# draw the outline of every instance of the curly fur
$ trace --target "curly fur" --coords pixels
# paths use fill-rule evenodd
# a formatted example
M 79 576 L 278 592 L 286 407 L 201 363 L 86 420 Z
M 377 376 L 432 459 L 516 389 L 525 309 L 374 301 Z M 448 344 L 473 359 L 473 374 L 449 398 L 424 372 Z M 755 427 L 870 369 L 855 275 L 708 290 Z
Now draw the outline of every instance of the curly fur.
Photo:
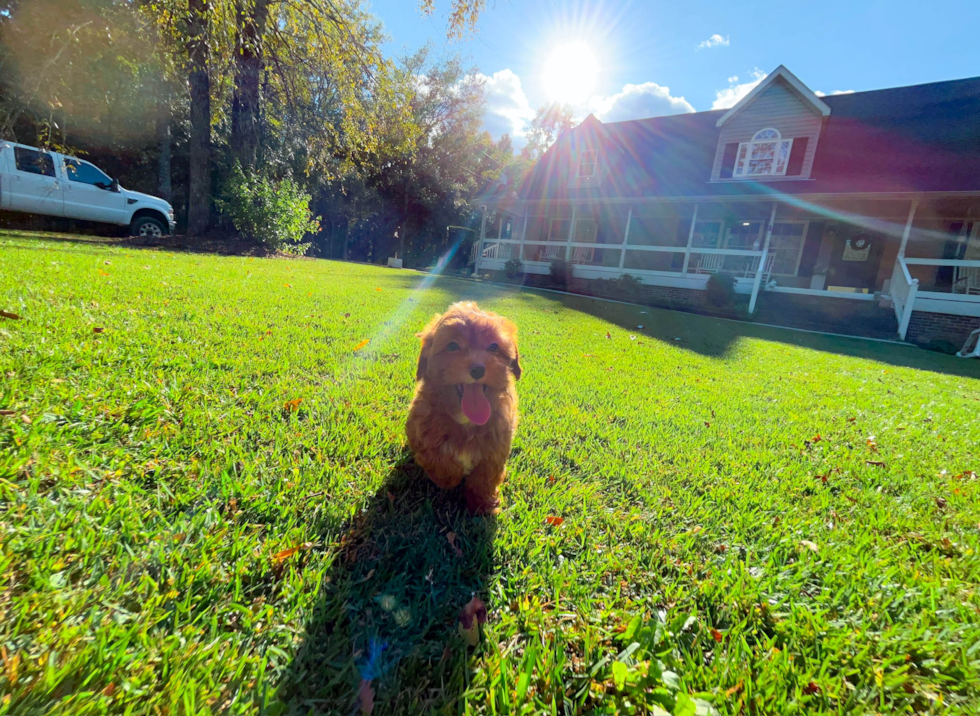
M 481 310 L 475 302 L 459 302 L 450 306 L 444 314 L 435 316 L 419 336 L 422 341 L 416 376 L 417 384 L 406 427 L 408 442 L 417 462 L 435 484 L 444 489 L 456 488 L 465 478 L 464 493 L 471 513 L 495 512 L 499 504 L 499 488 L 504 479 L 512 439 L 518 420 L 516 381 L 521 374 L 515 324 L 499 315 Z M 481 383 L 491 410 L 489 419 L 482 426 L 471 422 L 463 412 L 461 393 L 464 386 L 471 383 Z M 475 379 L 481 367 L 486 371 Z

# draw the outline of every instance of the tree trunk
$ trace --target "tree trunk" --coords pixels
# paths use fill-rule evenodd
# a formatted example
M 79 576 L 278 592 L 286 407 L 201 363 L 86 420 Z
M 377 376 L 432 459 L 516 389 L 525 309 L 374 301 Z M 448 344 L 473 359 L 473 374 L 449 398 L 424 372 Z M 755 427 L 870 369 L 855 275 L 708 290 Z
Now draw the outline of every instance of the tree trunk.
M 247 0 L 237 0 L 237 33 L 235 61 L 235 79 L 231 115 L 231 131 L 230 144 L 233 156 L 246 170 L 255 167 L 260 136 L 260 79 L 263 63 L 263 41 L 268 15 L 268 0 L 255 0 L 251 9 L 246 7 Z
M 157 191 L 159 196 L 169 202 L 172 201 L 171 164 L 171 149 L 170 110 L 168 102 L 161 100 L 158 107 L 157 122 L 157 136 L 159 156 L 158 171 L 158 184 Z
M 210 198 L 211 190 L 210 167 L 210 82 L 208 70 L 208 0 L 187 0 L 190 15 L 187 47 L 189 57 L 190 125 L 189 160 L 188 235 L 200 235 L 206 231 L 210 222 Z

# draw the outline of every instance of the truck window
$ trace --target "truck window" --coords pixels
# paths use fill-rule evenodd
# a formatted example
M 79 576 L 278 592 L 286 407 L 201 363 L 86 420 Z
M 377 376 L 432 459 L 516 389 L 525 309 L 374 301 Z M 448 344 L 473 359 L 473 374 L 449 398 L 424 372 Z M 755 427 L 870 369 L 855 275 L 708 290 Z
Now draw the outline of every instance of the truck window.
M 37 174 L 46 176 L 55 177 L 55 170 L 52 156 L 48 153 L 21 147 L 15 147 L 15 161 L 17 170 L 28 173 Z
M 70 181 L 92 185 L 96 186 L 100 188 L 107 189 L 111 186 L 111 179 L 99 169 L 89 163 L 70 158 L 64 158 L 68 178 Z

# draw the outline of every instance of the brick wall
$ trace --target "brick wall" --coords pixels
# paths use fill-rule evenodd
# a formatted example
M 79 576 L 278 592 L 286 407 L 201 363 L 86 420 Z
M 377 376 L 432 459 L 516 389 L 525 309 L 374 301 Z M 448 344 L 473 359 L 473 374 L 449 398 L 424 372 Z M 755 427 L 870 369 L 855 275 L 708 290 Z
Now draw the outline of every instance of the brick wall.
M 959 349 L 962 345 L 971 331 L 980 328 L 980 317 L 972 317 L 951 315 L 913 310 L 906 338 L 910 342 L 920 345 L 925 345 L 939 341 L 947 341 Z

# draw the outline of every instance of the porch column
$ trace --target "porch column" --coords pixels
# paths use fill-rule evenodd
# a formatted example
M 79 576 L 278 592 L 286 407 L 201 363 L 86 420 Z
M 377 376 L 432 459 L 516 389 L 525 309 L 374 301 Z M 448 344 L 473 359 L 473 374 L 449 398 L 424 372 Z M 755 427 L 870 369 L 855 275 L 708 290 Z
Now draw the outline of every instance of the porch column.
M 482 213 L 481 226 L 478 245 L 479 247 L 477 258 L 474 268 L 474 273 L 478 273 L 482 259 L 483 254 L 487 217 L 487 206 L 482 204 L 481 209 Z
M 682 276 L 688 276 L 689 262 L 695 229 L 695 225 L 697 221 L 699 204 L 695 203 L 684 257 L 682 272 Z
M 569 262 L 571 262 L 571 254 L 570 245 L 573 239 L 575 230 L 575 225 L 577 217 L 577 204 L 572 204 L 572 214 L 569 232 L 566 242 L 566 253 L 564 259 Z
M 918 199 L 914 199 L 911 203 L 905 226 L 903 232 L 898 253 L 898 258 L 904 258 L 906 249 L 918 204 Z
M 626 247 L 632 219 L 632 205 L 630 205 L 628 211 L 628 217 L 622 243 L 621 256 L 620 255 L 619 268 L 620 274 L 622 274 L 624 267 Z
M 774 221 L 776 216 L 777 204 L 773 202 L 769 221 L 766 227 L 766 233 L 758 266 L 754 280 L 749 306 L 749 314 L 754 313 L 758 295 L 767 260 L 773 227 Z

